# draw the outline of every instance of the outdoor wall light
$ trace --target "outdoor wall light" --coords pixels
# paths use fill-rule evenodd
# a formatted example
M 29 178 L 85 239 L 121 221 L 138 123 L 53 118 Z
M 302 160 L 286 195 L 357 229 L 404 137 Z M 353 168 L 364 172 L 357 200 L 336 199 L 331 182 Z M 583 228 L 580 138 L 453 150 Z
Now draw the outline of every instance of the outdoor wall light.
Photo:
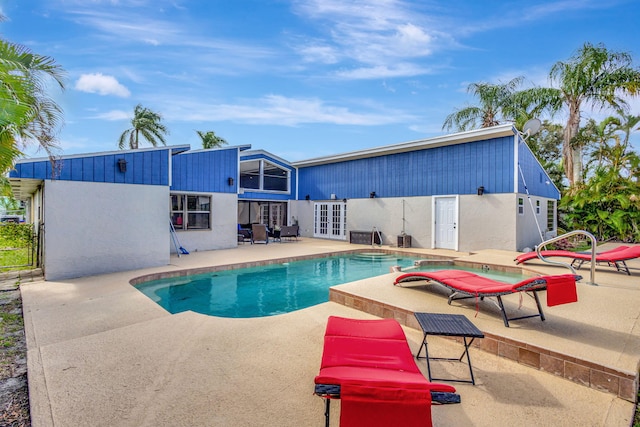
M 370 192 L 369 196 L 370 198 L 374 198 L 376 197 L 376 193 L 377 192 L 374 191 Z
M 345 198 L 344 197 L 342 201 L 344 202 L 342 203 L 345 203 L 347 202 L 347 199 Z
M 479 186 L 477 189 L 477 194 L 478 196 L 482 196 L 483 195 L 485 190 L 484 186 Z
M 233 177 L 229 177 L 227 180 L 229 186 L 233 186 L 234 184 L 234 179 Z
M 127 170 L 127 161 L 123 158 L 121 158 L 117 160 L 117 164 L 120 172 L 125 173 Z

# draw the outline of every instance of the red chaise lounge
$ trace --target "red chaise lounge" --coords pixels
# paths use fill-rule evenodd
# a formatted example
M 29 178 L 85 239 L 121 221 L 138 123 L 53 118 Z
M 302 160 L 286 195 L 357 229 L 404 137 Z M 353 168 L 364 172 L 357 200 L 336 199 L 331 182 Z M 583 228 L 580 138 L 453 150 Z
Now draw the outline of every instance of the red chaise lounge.
M 561 275 L 532 277 L 514 284 L 497 281 L 464 270 L 439 270 L 441 271 L 425 272 L 418 271 L 402 274 L 395 279 L 394 285 L 415 281 L 424 281 L 437 283 L 452 290 L 448 303 L 454 300 L 470 298 L 483 299 L 487 297 L 495 297 L 501 312 L 505 326 L 509 328 L 509 321 L 517 320 L 534 317 L 540 317 L 543 322 L 545 318 L 538 295 L 539 291 L 547 290 L 547 305 L 551 306 L 573 302 L 577 301 L 576 281 L 583 277 L 570 274 Z M 501 297 L 520 292 L 524 292 L 533 297 L 536 303 L 538 314 L 515 317 L 508 317 Z
M 628 275 L 631 274 L 625 261 L 633 259 L 640 258 L 640 246 L 620 246 L 613 249 L 596 254 L 596 263 L 606 263 L 610 266 L 616 267 L 617 271 L 624 272 Z M 581 267 L 584 262 L 591 262 L 592 258 L 591 253 L 574 252 L 563 250 L 543 250 L 539 253 L 544 257 L 557 257 L 572 258 L 571 265 L 577 269 Z M 530 260 L 538 259 L 537 251 L 533 251 L 519 255 L 515 258 L 516 264 L 524 263 Z
M 365 426 L 369 427 L 398 425 L 403 427 L 420 426 L 431 426 L 431 403 L 460 403 L 460 398 L 453 386 L 428 381 L 417 366 L 401 326 L 395 319 L 364 320 L 329 316 L 327 323 L 320 372 L 315 378 L 315 394 L 326 399 L 325 412 L 325 424 L 329 427 L 330 399 L 341 398 L 340 427 Z

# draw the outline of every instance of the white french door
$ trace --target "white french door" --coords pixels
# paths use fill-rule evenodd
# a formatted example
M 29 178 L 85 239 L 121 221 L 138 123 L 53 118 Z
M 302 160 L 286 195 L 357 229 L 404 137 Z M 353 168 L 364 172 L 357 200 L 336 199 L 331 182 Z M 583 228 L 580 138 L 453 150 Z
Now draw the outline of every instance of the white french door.
M 278 203 L 272 203 L 260 205 L 260 213 L 261 223 L 266 225 L 270 228 L 277 226 L 285 225 L 284 219 L 285 211 L 285 205 Z
M 341 240 L 346 240 L 346 203 L 342 202 L 319 202 L 314 204 L 314 237 Z

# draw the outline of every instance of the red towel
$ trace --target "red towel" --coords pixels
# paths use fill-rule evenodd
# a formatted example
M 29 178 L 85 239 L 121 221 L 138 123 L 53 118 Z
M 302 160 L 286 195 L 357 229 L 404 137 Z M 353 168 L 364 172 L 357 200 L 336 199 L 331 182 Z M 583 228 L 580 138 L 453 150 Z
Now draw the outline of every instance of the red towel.
M 425 390 L 388 387 L 380 387 L 351 384 L 343 382 L 341 388 L 341 396 L 340 427 L 387 427 L 391 426 L 414 427 L 432 427 L 431 412 L 431 395 L 429 390 Z
M 559 276 L 549 276 L 545 277 L 547 284 L 547 306 L 551 307 L 557 305 L 575 302 L 578 300 L 575 277 L 572 275 L 561 275 Z

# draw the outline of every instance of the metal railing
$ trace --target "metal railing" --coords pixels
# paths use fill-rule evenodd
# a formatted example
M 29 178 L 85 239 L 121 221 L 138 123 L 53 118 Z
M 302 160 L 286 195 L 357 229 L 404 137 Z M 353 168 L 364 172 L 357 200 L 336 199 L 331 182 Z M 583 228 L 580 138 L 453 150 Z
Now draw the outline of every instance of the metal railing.
M 375 240 L 376 233 L 377 234 L 379 242 L 378 246 L 382 246 L 382 236 L 379 230 L 374 226 L 372 230 L 371 237 L 371 244 L 372 248 L 376 243 L 375 242 L 376 238 Z
M 587 237 L 591 240 L 591 251 L 590 274 L 590 280 L 587 284 L 595 285 L 596 248 L 597 244 L 596 238 L 589 232 L 582 230 L 575 230 L 550 239 L 543 242 L 540 245 L 536 246 L 536 252 L 539 259 L 549 264 L 556 265 L 565 266 L 571 270 L 573 274 L 577 274 L 572 264 L 559 261 L 550 261 L 541 254 L 541 250 L 548 245 L 575 235 L 583 235 Z

